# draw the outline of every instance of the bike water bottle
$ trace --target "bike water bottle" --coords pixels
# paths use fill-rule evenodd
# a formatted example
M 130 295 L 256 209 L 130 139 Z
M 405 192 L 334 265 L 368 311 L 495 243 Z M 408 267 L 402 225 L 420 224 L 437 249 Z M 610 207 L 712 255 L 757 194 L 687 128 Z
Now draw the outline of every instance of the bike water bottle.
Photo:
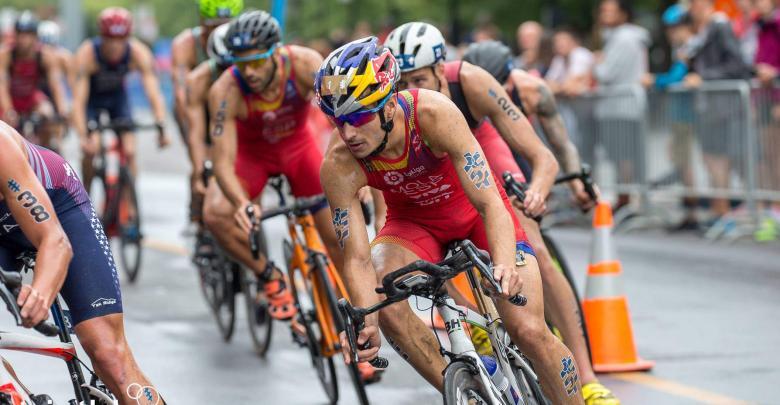
M 520 404 L 520 399 L 516 392 L 510 385 L 508 380 L 498 366 L 495 359 L 491 356 L 484 355 L 480 355 L 481 360 L 487 371 L 492 381 L 500 391 L 504 393 L 505 398 L 515 405 Z

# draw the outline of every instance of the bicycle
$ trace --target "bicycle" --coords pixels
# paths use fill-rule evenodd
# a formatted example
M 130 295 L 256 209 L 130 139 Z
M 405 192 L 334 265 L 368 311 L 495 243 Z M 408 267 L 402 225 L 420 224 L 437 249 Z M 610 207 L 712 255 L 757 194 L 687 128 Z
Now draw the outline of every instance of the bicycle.
M 361 329 L 365 327 L 365 317 L 395 303 L 404 302 L 411 296 L 428 298 L 444 321 L 451 349 L 447 351 L 437 335 L 441 355 L 448 357 L 450 361 L 444 372 L 444 405 L 473 403 L 482 404 L 530 404 L 545 405 L 549 403 L 543 395 L 538 379 L 530 364 L 511 341 L 496 310 L 495 305 L 480 285 L 480 279 L 485 278 L 499 294 L 502 289 L 494 279 L 488 253 L 478 249 L 468 239 L 451 245 L 446 259 L 437 264 L 419 260 L 385 275 L 376 293 L 385 295 L 386 299 L 367 308 L 354 308 L 345 299 L 339 300 L 339 308 L 347 323 L 347 338 L 353 358 L 352 363 L 357 363 L 357 337 Z M 478 312 L 459 305 L 447 294 L 445 283 L 465 271 L 476 300 Z M 479 355 L 466 331 L 464 323 L 487 332 L 495 357 Z M 519 306 L 526 305 L 527 299 L 519 294 L 511 298 L 510 302 Z M 387 365 L 387 359 L 379 360 Z
M 540 227 L 541 235 L 545 245 L 551 256 L 553 262 L 559 272 L 563 274 L 574 294 L 578 307 L 578 312 L 585 342 L 590 356 L 590 344 L 589 339 L 585 325 L 584 315 L 581 306 L 581 301 L 574 278 L 567 261 L 558 245 L 552 238 L 545 227 Z M 583 183 L 585 191 L 594 203 L 598 198 L 591 175 L 591 168 L 587 165 L 583 165 L 580 172 L 565 174 L 556 178 L 555 185 L 578 179 Z M 506 171 L 501 175 L 504 182 L 504 187 L 508 195 L 514 196 L 520 201 L 524 201 L 527 188 L 527 184 L 516 181 L 510 172 Z M 548 325 L 560 339 L 561 335 L 555 327 L 548 322 Z M 540 224 L 543 218 L 541 217 L 532 218 Z
M 114 405 L 116 400 L 114 396 L 99 379 L 93 370 L 78 358 L 76 349 L 71 337 L 72 323 L 63 310 L 58 295 L 51 307 L 54 323 L 42 322 L 34 327 L 37 332 L 48 337 L 58 336 L 59 341 L 31 335 L 9 332 L 0 332 L 0 349 L 19 351 L 61 359 L 66 363 L 73 388 L 75 398 L 68 401 L 69 405 L 89 404 L 104 405 Z M 17 298 L 22 286 L 22 274 L 33 270 L 35 263 L 34 254 L 23 254 L 19 258 L 22 264 L 20 272 L 11 272 L 0 268 L 0 294 L 8 310 L 14 317 L 18 326 L 22 326 L 21 310 L 17 304 Z M 52 398 L 45 394 L 35 394 L 20 381 L 12 367 L 4 358 L 0 357 L 7 371 L 24 393 L 15 392 L 20 402 L 15 402 L 12 394 L 0 393 L 0 403 L 30 403 L 36 405 L 54 404 Z M 85 367 L 90 375 L 90 383 L 87 385 L 81 365 Z M 30 402 L 21 402 L 23 395 L 27 396 Z
M 57 137 L 51 138 L 47 136 L 41 136 L 42 129 L 49 125 L 61 125 L 67 122 L 65 118 L 58 115 L 51 117 L 46 117 L 33 111 L 32 113 L 20 116 L 17 126 L 19 133 L 28 141 L 34 144 L 43 146 L 55 152 L 59 153 L 59 149 L 60 145 L 58 144 L 62 137 Z M 65 128 L 60 126 L 60 129 Z
M 265 299 L 258 301 L 258 293 L 263 290 L 263 282 L 250 270 L 233 259 L 221 249 L 211 233 L 202 226 L 198 232 L 192 261 L 198 269 L 201 290 L 216 319 L 218 328 L 224 341 L 229 342 L 234 332 L 236 308 L 236 294 L 243 293 L 250 333 L 254 350 L 261 358 L 266 354 L 271 342 L 273 323 L 268 311 L 268 304 Z M 267 258 L 267 251 L 261 227 L 253 225 L 249 237 L 251 253 L 256 260 L 262 252 Z M 208 183 L 211 172 L 209 164 L 204 171 L 204 183 Z M 258 221 L 252 208 L 246 212 L 254 224 Z
M 88 121 L 88 129 L 90 133 L 98 132 L 101 139 L 99 151 L 94 160 L 95 175 L 102 188 L 103 201 L 99 205 L 96 200 L 101 194 L 92 189 L 91 195 L 96 207 L 102 207 L 101 220 L 108 237 L 120 237 L 120 256 L 122 267 L 127 274 L 129 280 L 132 284 L 137 280 L 142 259 L 142 247 L 141 218 L 135 179 L 129 168 L 129 162 L 117 134 L 133 130 L 162 130 L 158 125 L 138 125 L 128 122 L 111 122 L 106 111 L 100 111 L 97 120 Z
M 341 347 L 338 335 L 346 328 L 338 308 L 338 299 L 348 297 L 347 291 L 335 267 L 328 257 L 323 243 L 316 229 L 311 211 L 315 207 L 322 206 L 326 201 L 323 195 L 307 198 L 299 198 L 292 204 L 288 204 L 283 189 L 283 181 L 281 177 L 271 178 L 269 182 L 279 198 L 279 207 L 263 211 L 262 220 L 280 216 L 286 217 L 289 237 L 283 241 L 283 252 L 289 280 L 298 314 L 293 323 L 293 340 L 301 346 L 307 348 L 321 384 L 331 404 L 337 403 L 339 398 L 339 390 L 334 358 L 340 354 Z M 368 404 L 368 397 L 357 364 L 352 362 L 347 369 L 360 404 Z M 302 330 L 296 331 L 295 324 L 302 326 Z

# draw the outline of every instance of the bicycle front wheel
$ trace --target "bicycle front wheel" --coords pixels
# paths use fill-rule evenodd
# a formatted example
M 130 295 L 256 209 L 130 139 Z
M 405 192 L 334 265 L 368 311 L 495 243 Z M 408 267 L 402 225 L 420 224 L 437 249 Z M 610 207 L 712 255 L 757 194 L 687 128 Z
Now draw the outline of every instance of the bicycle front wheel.
M 257 355 L 264 357 L 270 346 L 273 327 L 273 321 L 268 311 L 269 304 L 263 292 L 263 284 L 252 271 L 242 266 L 242 287 L 247 315 L 248 326 L 254 349 Z
M 323 340 L 323 330 L 318 321 L 317 310 L 314 303 L 312 284 L 295 265 L 292 259 L 293 249 L 289 241 L 285 240 L 283 247 L 290 283 L 298 313 L 296 321 L 303 327 L 304 336 L 297 339 L 301 345 L 307 347 L 318 378 L 328 398 L 329 404 L 337 404 L 339 397 L 339 393 L 337 375 L 335 365 L 332 357 L 326 357 L 321 349 Z
M 337 294 L 329 276 L 327 264 L 322 256 L 316 256 L 316 264 L 317 280 L 322 284 L 322 290 L 325 294 L 327 299 L 330 312 L 333 318 L 333 324 L 335 325 L 337 335 L 345 330 L 345 323 L 338 308 L 338 299 L 340 298 Z M 353 384 L 358 400 L 361 405 L 369 405 L 369 400 L 365 388 L 365 384 L 359 371 L 357 363 L 351 362 L 348 366 L 348 373 Z
M 490 403 L 489 397 L 485 392 L 478 375 L 474 373 L 471 367 L 463 361 L 455 361 L 447 366 L 444 376 L 444 405 L 485 405 Z
M 120 256 L 123 269 L 127 274 L 130 282 L 134 283 L 138 276 L 141 265 L 142 257 L 142 243 L 140 211 L 134 180 L 132 176 L 128 171 L 123 169 L 121 177 L 119 201 L 118 221 L 120 230 Z

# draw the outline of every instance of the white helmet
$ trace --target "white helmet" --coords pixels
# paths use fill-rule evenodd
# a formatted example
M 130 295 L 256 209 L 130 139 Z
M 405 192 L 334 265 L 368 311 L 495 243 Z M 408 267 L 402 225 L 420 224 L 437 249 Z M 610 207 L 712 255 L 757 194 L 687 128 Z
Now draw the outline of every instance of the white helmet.
M 384 46 L 390 49 L 398 62 L 402 73 L 407 72 L 434 65 L 445 59 L 446 55 L 446 46 L 445 41 L 440 31 L 434 26 L 430 24 L 421 22 L 411 22 L 402 25 L 393 30 L 386 39 Z
M 56 22 L 52 21 L 42 21 L 38 26 L 37 30 L 37 34 L 40 41 L 45 44 L 52 45 L 60 45 L 60 40 L 61 30 L 59 26 Z
M 212 31 L 207 40 L 207 54 L 209 58 L 214 60 L 221 66 L 228 66 L 231 62 L 231 53 L 225 44 L 224 40 L 228 31 L 230 23 L 224 23 Z

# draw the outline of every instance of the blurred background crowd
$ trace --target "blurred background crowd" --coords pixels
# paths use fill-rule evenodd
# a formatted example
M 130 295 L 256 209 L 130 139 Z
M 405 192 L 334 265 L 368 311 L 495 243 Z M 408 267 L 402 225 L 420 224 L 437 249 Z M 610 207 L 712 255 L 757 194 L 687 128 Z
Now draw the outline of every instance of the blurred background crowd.
M 777 0 L 559 0 L 497 1 L 437 0 L 424 2 L 409 0 L 270 0 L 246 2 L 247 7 L 271 10 L 283 25 L 285 43 L 305 44 L 325 55 L 350 40 L 374 34 L 382 40 L 396 26 L 413 19 L 436 24 L 449 40 L 447 59 L 457 59 L 472 42 L 495 40 L 509 45 L 515 53 L 514 66 L 546 80 L 556 96 L 568 129 L 585 160 L 595 166 L 597 177 L 618 209 L 626 207 L 627 216 L 650 218 L 664 203 L 682 206 L 673 222 L 662 225 L 681 230 L 718 228 L 725 232 L 739 228 L 762 240 L 776 240 L 780 218 L 780 131 L 780 12 Z M 20 9 L 32 9 L 40 18 L 56 22 L 54 43 L 73 50 L 84 37 L 95 34 L 95 14 L 109 5 L 126 6 L 134 12 L 136 36 L 153 47 L 169 107 L 172 101 L 170 78 L 170 40 L 184 28 L 198 24 L 197 6 L 193 0 L 51 0 L 5 0 L 0 13 L 0 25 L 5 41 L 12 41 L 13 25 Z M 134 106 L 146 103 L 138 81 L 130 80 L 129 87 Z

